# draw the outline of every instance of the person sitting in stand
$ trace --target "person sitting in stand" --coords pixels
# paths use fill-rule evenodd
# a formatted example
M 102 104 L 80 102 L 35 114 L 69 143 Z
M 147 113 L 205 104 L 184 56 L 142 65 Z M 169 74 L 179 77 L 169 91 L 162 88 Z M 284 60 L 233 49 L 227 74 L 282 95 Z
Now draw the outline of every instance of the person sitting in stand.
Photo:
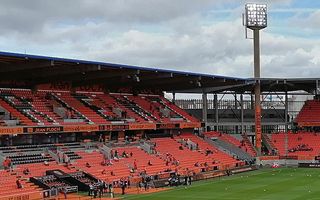
M 18 189 L 24 188 L 23 187 L 19 179 L 16 180 L 16 185 Z
M 183 150 L 183 146 L 181 144 L 179 147 L 179 150 Z
M 23 170 L 23 174 L 26 175 L 30 174 L 30 172 L 28 168 L 26 168 Z
M 105 160 L 101 161 L 101 165 L 104 166 L 108 165 L 107 164 L 107 162 L 108 161 Z
M 115 158 L 120 158 L 118 156 L 118 152 L 119 151 L 115 150 L 114 155 Z
M 109 166 L 113 165 L 112 161 L 108 159 L 106 165 Z
M 91 166 L 87 161 L 86 166 L 88 168 L 92 167 Z
M 102 174 L 106 174 L 106 169 L 103 169 L 101 173 Z
M 208 155 L 213 153 L 208 147 L 206 150 L 206 156 L 208 156 Z
M 123 150 L 122 157 L 124 158 L 128 158 L 127 153 L 124 151 Z
M 11 159 L 7 158 L 3 161 L 3 165 L 5 170 L 9 169 L 9 164 L 10 166 L 9 161 Z
M 150 166 L 152 166 L 152 164 L 150 160 L 148 162 L 149 167 Z

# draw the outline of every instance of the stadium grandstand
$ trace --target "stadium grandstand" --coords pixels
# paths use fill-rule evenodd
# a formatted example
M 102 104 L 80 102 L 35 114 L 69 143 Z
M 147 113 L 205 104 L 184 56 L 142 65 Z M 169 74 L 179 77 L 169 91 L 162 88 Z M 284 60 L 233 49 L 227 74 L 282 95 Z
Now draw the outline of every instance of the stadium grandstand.
M 39 199 L 56 196 L 60 193 L 65 194 L 80 192 L 94 196 L 104 193 L 136 192 L 137 187 L 153 190 L 170 185 L 177 185 L 186 180 L 185 184 L 191 184 L 191 181 L 211 178 L 239 172 L 255 170 L 257 166 L 270 165 L 274 163 L 296 165 L 314 163 L 319 157 L 320 150 L 318 129 L 320 122 L 318 92 L 318 79 L 247 79 L 141 67 L 99 62 L 0 52 L 0 118 L 0 159 L 2 166 L 0 173 L 1 178 L 0 199 Z M 262 103 L 262 152 L 257 151 L 256 142 L 253 102 L 252 94 L 254 86 L 257 81 L 261 84 L 261 90 L 264 97 Z M 178 93 L 201 94 L 203 99 L 175 99 Z M 295 101 L 293 97 L 311 95 L 312 99 L 305 101 Z M 164 93 L 172 93 L 172 99 L 167 99 Z

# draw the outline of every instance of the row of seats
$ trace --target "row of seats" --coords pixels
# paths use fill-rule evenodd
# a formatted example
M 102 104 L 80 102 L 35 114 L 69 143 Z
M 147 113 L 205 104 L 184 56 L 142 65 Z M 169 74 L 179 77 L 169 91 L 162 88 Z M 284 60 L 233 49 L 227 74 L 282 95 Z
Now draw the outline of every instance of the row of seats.
M 232 144 L 236 146 L 250 154 L 250 155 L 254 157 L 256 156 L 256 152 L 251 142 L 243 135 L 240 137 L 242 137 L 241 140 L 237 139 L 237 138 L 232 136 L 228 134 L 225 134 L 214 131 L 209 131 L 211 132 L 206 132 L 205 135 L 211 137 L 216 137 L 224 141 Z
M 133 119 L 135 123 L 156 122 L 170 122 L 172 118 L 181 118 L 181 120 L 191 122 L 198 122 L 198 120 L 190 115 L 185 111 L 161 96 L 140 96 L 98 93 L 73 93 L 65 91 L 61 92 L 39 91 L 35 92 L 27 89 L 21 90 L 17 89 L 1 89 L 0 92 L 1 93 L 0 106 L 9 112 L 12 118 L 19 120 L 21 125 L 30 125 L 83 124 L 89 123 L 102 124 L 109 123 L 114 120 Z M 54 111 L 55 107 L 63 108 L 67 114 L 65 117 L 59 114 Z M 83 122 L 69 120 L 65 122 L 66 117 L 70 119 L 82 119 Z M 166 109 L 169 114 L 164 115 L 161 110 Z M 120 114 L 115 111 L 115 107 L 122 112 Z M 28 108 L 21 108 L 22 104 L 28 106 Z
M 319 155 L 320 151 L 320 134 L 318 133 L 314 133 L 301 131 L 297 133 L 288 132 L 290 133 L 285 133 L 281 132 L 281 133 L 270 134 L 269 136 L 273 144 L 277 149 L 280 155 L 284 156 L 286 153 L 285 142 L 286 144 L 286 137 L 288 137 L 288 154 L 290 156 L 315 156 Z M 300 146 L 302 146 L 305 145 L 313 150 L 309 151 L 289 151 L 290 150 L 296 149 Z
M 80 150 L 75 152 L 67 151 L 67 154 L 74 155 L 78 155 L 79 159 L 73 160 L 70 165 L 59 164 L 54 161 L 49 161 L 45 163 L 22 163 L 14 168 L 13 172 L 0 170 L 0 182 L 4 187 L 0 187 L 0 195 L 11 194 L 16 191 L 21 193 L 33 190 L 41 190 L 25 180 L 23 183 L 24 189 L 16 189 L 15 181 L 17 176 L 24 180 L 34 177 L 44 176 L 46 171 L 55 169 L 63 171 L 67 173 L 73 173 L 79 171 L 84 171 L 98 178 L 107 182 L 116 181 L 127 177 L 138 178 L 142 173 L 146 173 L 150 175 L 156 175 L 168 173 L 171 171 L 183 172 L 188 169 L 194 172 L 199 172 L 206 167 L 204 163 L 213 169 L 220 169 L 231 168 L 242 165 L 244 162 L 234 159 L 229 155 L 219 150 L 199 137 L 192 134 L 183 134 L 173 138 L 162 138 L 150 139 L 155 145 L 155 154 L 149 154 L 137 146 L 119 147 L 111 149 L 118 152 L 118 159 L 111 160 L 111 165 L 106 164 L 106 160 L 103 154 L 98 149 L 89 151 Z M 187 148 L 179 150 L 181 140 L 189 140 L 197 144 L 198 148 L 191 150 Z M 67 149 L 68 145 L 57 144 L 56 146 L 60 146 Z M 38 155 L 29 156 L 30 161 Z M 23 170 L 28 169 L 29 173 L 25 174 Z M 209 149 L 213 154 L 205 153 Z M 24 149 L 27 153 L 28 148 Z M 125 156 L 121 155 L 125 152 Z M 7 191 L 10 187 L 10 192 Z M 168 159 L 170 156 L 170 162 Z M 200 165 L 195 165 L 197 163 Z M 51 183 L 56 184 L 56 182 Z
M 299 113 L 295 120 L 298 124 L 301 123 L 319 123 L 320 121 L 320 101 L 318 100 L 307 100 Z M 318 125 L 319 127 L 319 124 Z

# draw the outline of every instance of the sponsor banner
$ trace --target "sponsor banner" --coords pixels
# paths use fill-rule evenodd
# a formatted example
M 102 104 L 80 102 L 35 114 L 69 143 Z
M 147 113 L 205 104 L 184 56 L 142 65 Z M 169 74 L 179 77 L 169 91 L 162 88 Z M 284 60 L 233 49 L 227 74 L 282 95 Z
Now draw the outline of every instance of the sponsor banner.
M 169 123 L 167 124 L 157 124 L 157 129 L 172 129 L 179 128 L 180 127 L 178 122 L 177 124 L 174 123 Z
M 67 125 L 69 126 L 64 126 L 64 132 L 90 132 L 99 131 L 100 129 L 99 125 Z
M 0 130 L 0 135 L 3 134 L 19 134 L 23 133 L 23 127 L 1 127 Z
M 156 129 L 156 124 L 149 123 L 147 124 L 129 124 L 129 130 L 141 130 L 152 129 Z
M 15 194 L 6 195 L 8 196 L 4 195 L 2 197 L 1 195 L 0 200 L 26 200 L 39 199 L 43 199 L 42 193 L 40 192 L 29 192 L 20 194 L 22 193 L 20 192 L 12 192 Z
M 100 125 L 99 128 L 100 131 L 120 131 L 127 130 L 129 129 L 129 125 L 125 124 L 121 124 L 115 125 L 109 124 L 107 125 Z
M 298 167 L 311 168 L 320 168 L 320 163 L 298 163 Z
M 241 168 L 232 170 L 231 172 L 235 174 L 238 173 L 240 173 L 254 170 L 250 167 L 244 167 L 246 168 Z
M 260 156 L 259 159 L 262 160 L 279 160 L 279 156 Z
M 192 128 L 200 128 L 201 127 L 201 123 L 199 122 L 182 122 L 184 123 L 180 123 L 180 127 L 181 129 Z
M 24 128 L 24 132 L 29 133 L 48 133 L 63 132 L 63 127 L 61 126 L 55 126 L 53 127 L 26 127 Z

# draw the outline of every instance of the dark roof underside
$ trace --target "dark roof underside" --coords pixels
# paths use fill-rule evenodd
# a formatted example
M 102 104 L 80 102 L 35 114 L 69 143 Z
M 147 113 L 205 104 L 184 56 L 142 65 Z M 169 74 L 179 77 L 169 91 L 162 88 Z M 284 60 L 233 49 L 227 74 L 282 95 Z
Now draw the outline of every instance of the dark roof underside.
M 96 84 L 101 84 L 110 89 L 124 88 L 128 86 L 139 89 L 156 89 L 164 91 L 172 90 L 177 91 L 198 88 L 198 89 L 216 86 L 223 86 L 239 84 L 243 84 L 245 79 L 204 74 L 169 70 L 142 67 L 108 63 L 69 59 L 12 53 L 0 52 L 0 74 L 2 81 L 23 81 L 28 83 L 28 85 L 33 86 L 40 84 L 49 83 L 60 81 L 70 81 L 73 87 Z
M 196 73 L 142 67 L 91 61 L 68 59 L 42 56 L 12 53 L 4 52 L 0 52 L 0 75 L 2 81 L 19 81 L 26 82 L 31 87 L 39 84 L 50 83 L 60 81 L 70 81 L 73 87 L 98 84 L 103 85 L 109 89 L 115 89 L 129 87 L 140 89 L 155 89 L 163 91 L 174 91 L 178 93 L 192 93 L 232 91 L 239 93 L 253 91 L 254 79 L 248 79 Z M 262 91 L 274 91 L 278 92 L 285 91 L 294 91 L 303 90 L 310 93 L 314 91 L 316 86 L 317 78 L 311 79 L 276 79 L 260 79 Z

